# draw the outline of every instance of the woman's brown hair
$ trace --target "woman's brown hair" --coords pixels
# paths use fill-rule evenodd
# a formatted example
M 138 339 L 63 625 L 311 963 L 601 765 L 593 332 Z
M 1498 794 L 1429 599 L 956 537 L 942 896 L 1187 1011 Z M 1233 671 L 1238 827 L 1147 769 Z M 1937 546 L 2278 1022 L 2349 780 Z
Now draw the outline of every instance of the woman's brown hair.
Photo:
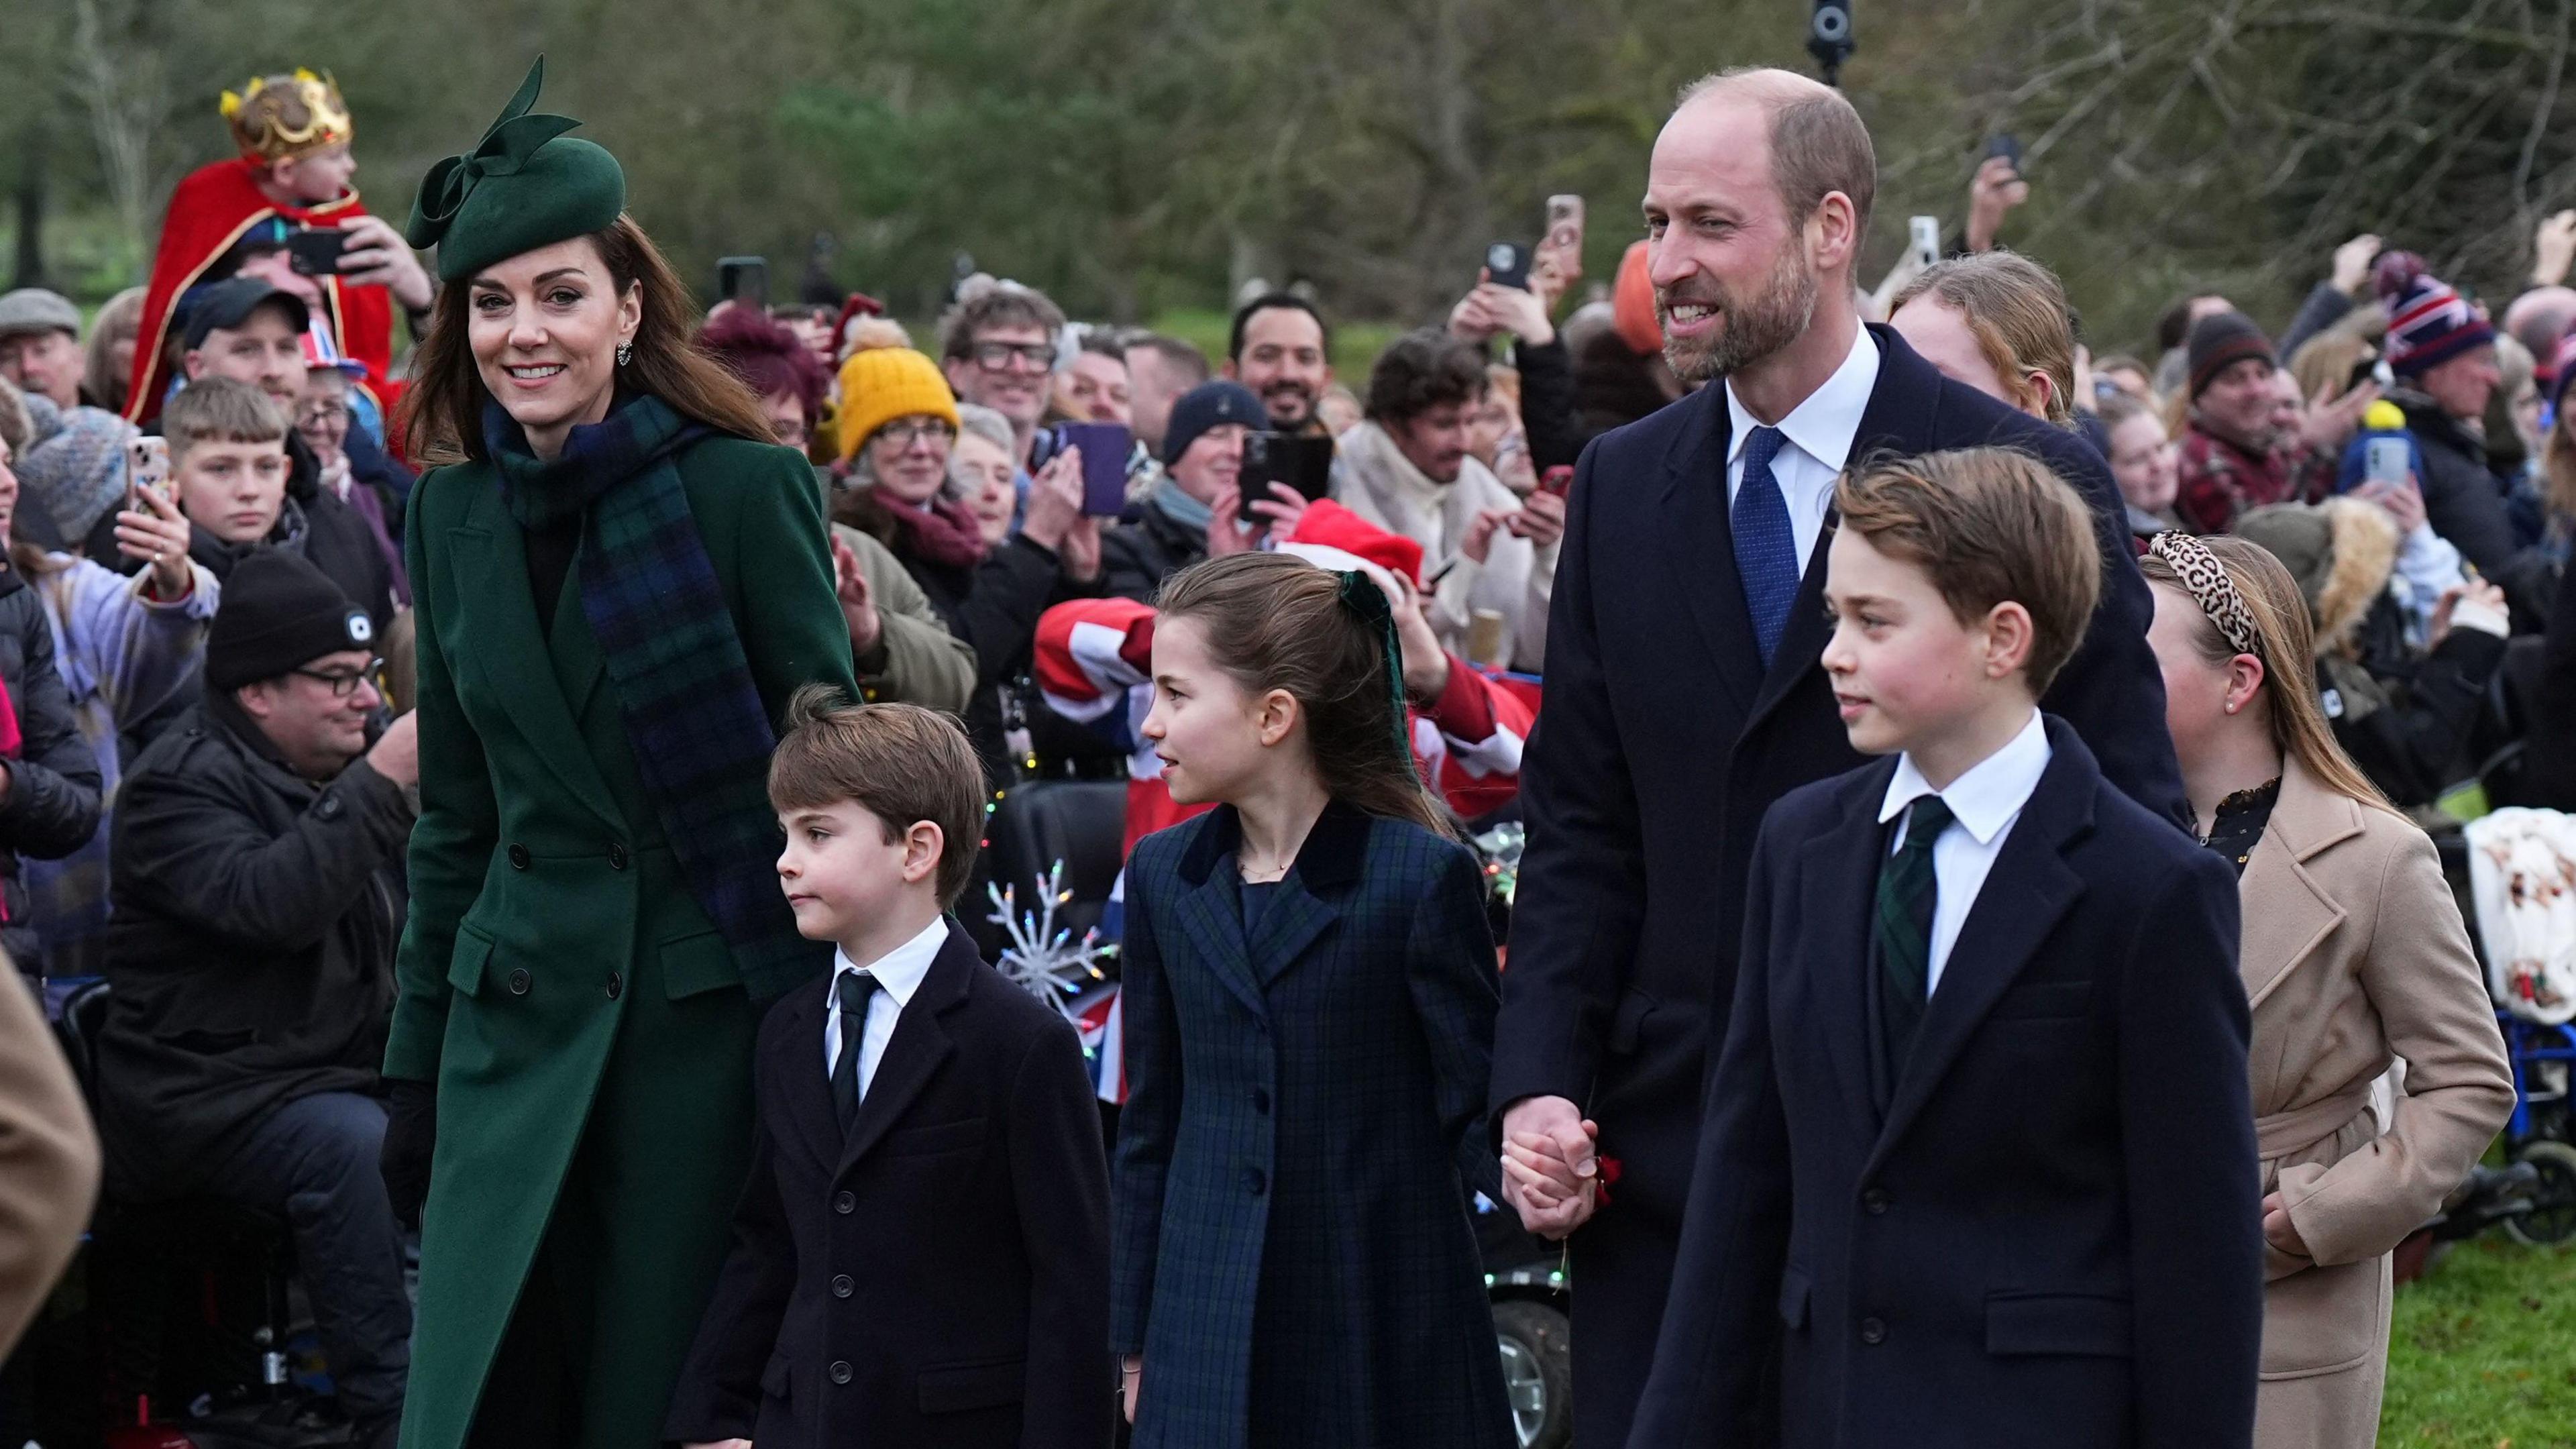
M 1330 796 L 1369 815 L 1410 822 L 1453 839 L 1457 833 L 1445 809 L 1426 788 L 1405 738 L 1407 722 L 1398 716 L 1380 631 L 1341 602 L 1342 576 L 1290 555 L 1256 552 L 1208 560 L 1180 571 L 1167 580 L 1155 605 L 1162 620 L 1190 619 L 1204 629 L 1210 653 L 1236 682 L 1252 695 L 1283 689 L 1298 702 L 1315 762 Z
M 2576 408 L 2566 407 L 2562 396 L 2562 404 L 2554 417 L 2542 450 L 2542 473 L 2545 486 L 2545 499 L 2551 511 L 2564 515 L 2576 515 Z
M 2045 412 L 2048 421 L 2064 426 L 2072 422 L 2074 402 L 2074 316 L 2061 282 L 2048 268 L 2017 253 L 1997 250 L 1936 262 L 1898 292 L 1889 314 L 1928 294 L 1961 314 L 1986 360 L 2013 395 L 2013 405 L 2027 409 L 2029 388 L 2024 378 L 2031 371 L 2044 372 L 2051 384 Z
M 610 228 L 589 236 L 621 297 L 629 286 L 640 286 L 642 314 L 630 361 L 617 370 L 620 385 L 654 395 L 682 415 L 722 433 L 765 442 L 773 435 L 762 405 L 737 376 L 692 345 L 700 311 L 685 285 L 633 219 L 622 214 Z M 490 395 L 481 380 L 468 338 L 472 287 L 461 281 L 442 288 L 434 304 L 432 322 L 416 353 L 414 375 L 397 409 L 397 426 L 412 456 L 430 467 L 486 458 L 482 413 Z
M 2294 577 L 2269 551 L 2243 538 L 2222 534 L 2199 539 L 2225 570 L 2253 620 L 2258 657 L 2264 665 L 2263 694 L 2275 746 L 2331 791 L 2367 805 L 2398 813 L 2334 737 L 2315 686 L 2313 633 L 2308 606 Z M 2194 648 L 2206 665 L 2223 666 L 2238 653 L 2196 602 L 2197 626 L 2193 631 Z M 2195 598 L 2177 570 L 2161 556 L 2150 554 L 2137 561 L 2149 583 Z

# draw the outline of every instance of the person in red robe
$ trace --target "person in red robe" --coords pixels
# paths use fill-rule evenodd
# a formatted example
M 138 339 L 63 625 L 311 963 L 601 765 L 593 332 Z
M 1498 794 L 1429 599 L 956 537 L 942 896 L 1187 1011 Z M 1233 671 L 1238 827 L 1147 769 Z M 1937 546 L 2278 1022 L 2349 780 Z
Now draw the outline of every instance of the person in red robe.
M 239 95 L 226 91 L 221 105 L 240 155 L 199 168 L 177 186 L 166 213 L 141 321 L 125 416 L 139 425 L 155 418 L 177 372 L 172 342 L 185 331 L 181 313 L 192 289 L 244 273 L 257 274 L 306 300 L 316 326 L 329 330 L 336 353 L 364 367 L 357 384 L 389 418 L 395 393 L 390 377 L 393 306 L 424 312 L 434 295 L 428 274 L 391 224 L 367 213 L 349 180 L 356 167 L 350 152 L 353 123 L 334 81 L 300 69 L 293 74 L 256 78 Z M 310 276 L 293 270 L 284 243 L 296 231 L 330 229 L 347 232 L 337 274 Z

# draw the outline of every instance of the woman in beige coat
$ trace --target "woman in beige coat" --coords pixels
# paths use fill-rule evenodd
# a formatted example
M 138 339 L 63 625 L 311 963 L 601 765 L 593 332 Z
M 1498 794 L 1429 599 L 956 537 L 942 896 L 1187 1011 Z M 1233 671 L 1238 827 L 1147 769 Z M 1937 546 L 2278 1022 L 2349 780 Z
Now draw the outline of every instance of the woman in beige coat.
M 2389 1329 L 2391 1252 L 2464 1179 L 2515 1101 L 2505 1052 L 2466 932 L 2428 837 L 2387 805 L 2335 742 L 2309 680 L 2310 624 L 2298 585 L 2272 556 L 2242 539 L 2163 534 L 2142 563 L 2157 603 L 2150 638 L 2164 671 L 2170 727 L 2203 839 L 2238 866 L 2244 922 L 2239 964 L 2252 1003 L 2251 1092 L 2264 1171 L 2267 1294 L 2256 1440 L 2257 1449 L 2365 1449 L 2376 1441 Z M 2400 1057 L 2406 1063 L 2392 1113 L 2373 1109 L 2373 1086 Z

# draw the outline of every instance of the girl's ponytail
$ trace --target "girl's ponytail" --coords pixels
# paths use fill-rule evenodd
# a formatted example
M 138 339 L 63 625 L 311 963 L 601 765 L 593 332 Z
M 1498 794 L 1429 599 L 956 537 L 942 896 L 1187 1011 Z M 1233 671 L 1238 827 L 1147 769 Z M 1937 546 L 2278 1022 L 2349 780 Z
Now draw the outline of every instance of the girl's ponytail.
M 1187 618 L 1201 625 L 1213 657 L 1249 693 L 1283 689 L 1298 701 L 1317 768 L 1331 796 L 1370 815 L 1407 821 L 1455 839 L 1455 821 L 1423 782 L 1408 742 L 1400 657 L 1387 601 L 1366 574 L 1330 572 L 1291 555 L 1248 553 L 1210 560 L 1182 570 L 1166 581 L 1155 606 L 1163 619 Z

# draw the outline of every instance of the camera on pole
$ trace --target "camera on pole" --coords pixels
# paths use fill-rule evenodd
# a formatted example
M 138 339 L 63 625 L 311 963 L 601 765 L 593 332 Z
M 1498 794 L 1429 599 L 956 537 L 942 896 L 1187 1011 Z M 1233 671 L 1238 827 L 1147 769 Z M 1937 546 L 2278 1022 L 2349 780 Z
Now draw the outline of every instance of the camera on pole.
M 1852 0 L 1814 0 L 1807 48 L 1820 64 L 1822 80 L 1829 85 L 1837 85 L 1839 69 L 1854 51 Z

